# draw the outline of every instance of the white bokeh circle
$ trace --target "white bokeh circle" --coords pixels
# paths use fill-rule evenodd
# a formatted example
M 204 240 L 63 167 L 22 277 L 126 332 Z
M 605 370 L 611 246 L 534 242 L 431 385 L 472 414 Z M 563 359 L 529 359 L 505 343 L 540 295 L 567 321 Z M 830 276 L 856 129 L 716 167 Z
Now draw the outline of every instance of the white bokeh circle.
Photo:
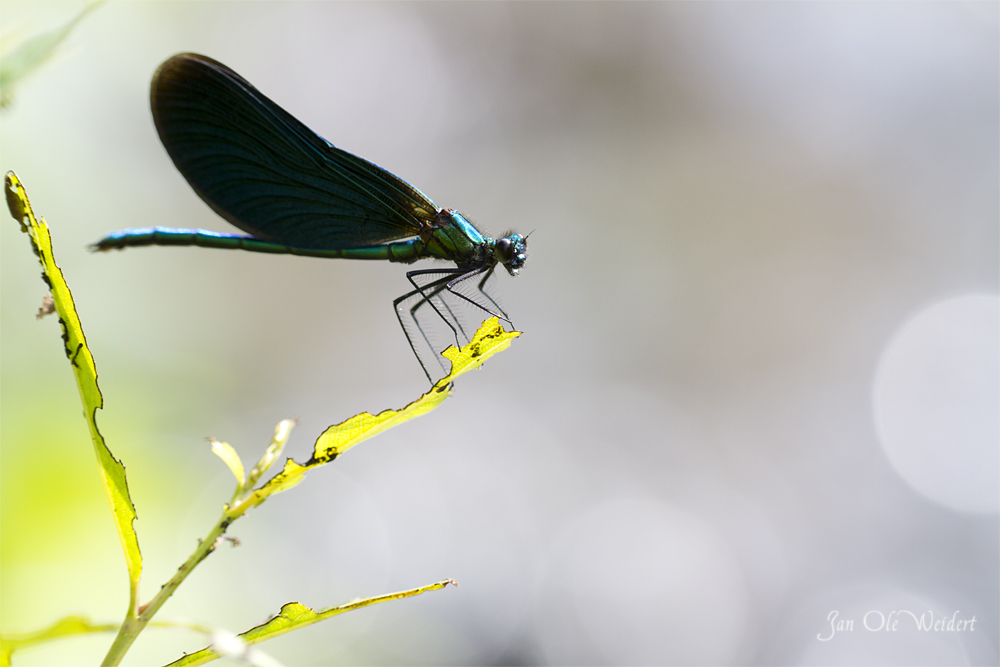
M 936 502 L 964 512 L 996 512 L 1000 503 L 1000 298 L 993 295 L 968 295 L 933 304 L 908 321 L 894 336 L 881 355 L 873 387 L 874 416 L 882 448 L 896 472 L 919 493 Z

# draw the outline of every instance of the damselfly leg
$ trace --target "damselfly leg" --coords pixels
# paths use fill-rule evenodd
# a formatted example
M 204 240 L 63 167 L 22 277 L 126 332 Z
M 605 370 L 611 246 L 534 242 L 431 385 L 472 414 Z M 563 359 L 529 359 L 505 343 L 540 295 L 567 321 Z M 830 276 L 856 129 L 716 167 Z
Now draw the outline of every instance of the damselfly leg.
M 469 343 L 469 337 L 447 295 L 452 295 L 488 314 L 510 322 L 509 318 L 493 297 L 485 291 L 485 286 L 493 272 L 492 267 L 482 267 L 469 272 L 452 269 L 430 269 L 407 272 L 407 277 L 414 289 L 395 299 L 393 303 L 397 318 L 411 348 L 429 381 L 434 383 L 421 350 L 428 350 L 446 373 L 447 369 L 429 333 L 429 328 L 423 316 L 425 305 L 429 305 L 436 315 L 450 330 L 456 346 L 461 348 L 462 340 Z M 483 278 L 476 284 L 477 295 L 471 297 L 459 291 L 461 283 L 483 274 Z M 419 337 L 414 333 L 404 318 L 404 310 L 408 311 L 409 319 L 419 332 Z M 439 276 L 425 284 L 419 284 L 418 277 Z M 419 297 L 415 304 L 407 309 L 404 303 L 414 297 Z

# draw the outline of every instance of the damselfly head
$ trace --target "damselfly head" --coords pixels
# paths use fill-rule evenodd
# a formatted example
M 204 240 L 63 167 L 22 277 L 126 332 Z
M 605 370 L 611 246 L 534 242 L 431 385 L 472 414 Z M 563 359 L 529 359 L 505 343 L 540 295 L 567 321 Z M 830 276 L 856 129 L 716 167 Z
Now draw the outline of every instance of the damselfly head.
M 516 233 L 509 233 L 496 241 L 494 245 L 494 254 L 498 262 L 502 264 L 512 276 L 516 276 L 526 260 L 526 238 Z

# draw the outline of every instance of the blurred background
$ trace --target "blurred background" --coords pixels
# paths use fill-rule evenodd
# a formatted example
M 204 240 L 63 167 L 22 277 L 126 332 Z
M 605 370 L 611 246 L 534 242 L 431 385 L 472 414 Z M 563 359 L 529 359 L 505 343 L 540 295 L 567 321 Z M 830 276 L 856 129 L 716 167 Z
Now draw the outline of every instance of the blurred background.
M 106 406 L 97 419 L 111 449 L 126 463 L 145 563 L 143 599 L 148 600 L 208 531 L 231 492 L 232 476 L 203 439 L 214 435 L 255 461 L 283 417 L 300 417 L 288 454 L 304 462 L 321 430 L 360 411 L 401 407 L 427 389 L 390 306 L 407 287 L 404 266 L 185 248 L 142 248 L 96 255 L 86 246 L 112 230 L 159 225 L 234 231 L 195 196 L 160 146 L 148 108 L 148 82 L 158 64 L 174 53 L 193 50 L 223 61 L 332 143 L 384 166 L 494 235 L 508 228 L 533 233 L 523 275 L 498 277 L 495 291 L 523 336 L 479 372 L 464 376 L 441 409 L 364 444 L 231 527 L 243 546 L 217 550 L 160 613 L 240 633 L 294 600 L 318 608 L 453 577 L 461 586 L 356 612 L 260 646 L 287 665 L 378 664 L 997 664 L 1000 620 L 998 498 L 998 220 L 1000 216 L 1000 10 L 996 3 L 485 3 L 107 2 L 85 18 L 48 63 L 19 85 L 0 119 L 0 169 L 15 169 L 50 228 L 96 361 Z M 45 291 L 26 239 L 10 219 L 2 224 L 0 618 L 5 633 L 34 630 L 72 612 L 118 623 L 127 607 L 127 578 L 55 318 L 34 319 Z M 82 2 L 0 2 L 4 47 L 70 20 Z M 126 664 L 161 664 L 205 645 L 189 631 L 150 629 L 138 641 Z M 67 640 L 15 656 L 22 665 L 96 664 L 111 636 Z M 917 619 L 977 620 L 963 631 L 917 631 Z

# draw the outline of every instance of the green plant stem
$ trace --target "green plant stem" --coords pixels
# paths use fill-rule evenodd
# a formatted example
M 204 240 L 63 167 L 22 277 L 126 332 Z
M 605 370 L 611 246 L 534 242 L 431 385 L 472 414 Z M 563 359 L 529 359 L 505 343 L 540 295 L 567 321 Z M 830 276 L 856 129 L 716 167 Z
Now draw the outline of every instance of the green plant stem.
M 113 667 L 119 665 L 124 656 L 141 631 L 146 627 L 160 608 L 200 562 L 213 552 L 231 523 L 248 509 L 250 505 L 245 503 L 239 503 L 231 508 L 227 507 L 222 516 L 190 556 L 178 569 L 171 579 L 165 583 L 149 603 L 137 609 L 131 607 L 116 637 L 102 663 L 102 667 Z

